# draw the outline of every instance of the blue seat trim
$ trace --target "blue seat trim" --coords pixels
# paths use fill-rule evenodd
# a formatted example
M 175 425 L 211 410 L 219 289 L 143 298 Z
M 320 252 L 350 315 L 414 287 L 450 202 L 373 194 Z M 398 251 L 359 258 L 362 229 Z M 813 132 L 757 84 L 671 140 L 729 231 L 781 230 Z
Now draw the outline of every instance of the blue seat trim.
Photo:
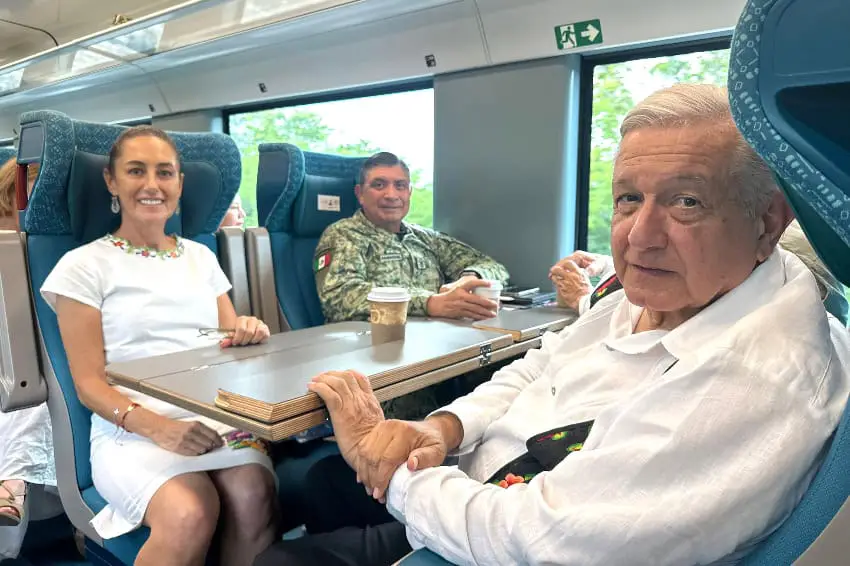
M 447 561 L 438 555 L 427 549 L 420 549 L 407 556 L 399 562 L 399 566 L 451 566 L 451 563 Z
M 135 560 L 139 549 L 147 539 L 150 533 L 150 529 L 146 526 L 142 526 L 137 529 L 125 535 L 111 539 L 107 539 L 103 541 L 105 549 L 111 554 L 125 564 L 132 564 Z M 82 491 L 82 495 L 84 500 L 94 513 L 98 513 L 108 504 L 92 486 Z

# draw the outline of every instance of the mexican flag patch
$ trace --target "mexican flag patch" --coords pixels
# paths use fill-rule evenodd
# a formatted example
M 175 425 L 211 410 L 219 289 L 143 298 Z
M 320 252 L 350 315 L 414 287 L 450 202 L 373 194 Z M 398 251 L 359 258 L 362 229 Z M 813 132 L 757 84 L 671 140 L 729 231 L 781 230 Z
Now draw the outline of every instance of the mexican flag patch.
M 323 254 L 319 256 L 315 259 L 314 270 L 316 273 L 326 268 L 330 265 L 331 261 L 331 255 L 329 252 Z

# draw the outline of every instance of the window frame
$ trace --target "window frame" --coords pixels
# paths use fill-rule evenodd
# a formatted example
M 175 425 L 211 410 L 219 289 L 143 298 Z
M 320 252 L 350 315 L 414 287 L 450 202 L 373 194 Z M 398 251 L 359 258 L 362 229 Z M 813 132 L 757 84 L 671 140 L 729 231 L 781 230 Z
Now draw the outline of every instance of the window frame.
M 374 85 L 370 86 L 315 93 L 251 103 L 227 106 L 222 109 L 223 125 L 223 132 L 230 136 L 230 116 L 262 111 L 344 100 L 348 100 L 423 90 L 434 89 L 434 83 L 433 76 L 423 79 Z
M 153 117 L 147 117 L 145 118 L 140 118 L 128 120 L 120 121 L 113 123 L 116 125 L 128 127 L 133 127 L 142 125 L 146 125 L 151 126 L 153 122 Z
M 596 66 L 621 63 L 659 57 L 669 57 L 705 51 L 727 49 L 731 47 L 732 34 L 730 33 L 706 39 L 681 41 L 602 53 L 597 55 L 591 54 L 581 56 L 579 92 L 578 153 L 576 219 L 576 249 L 586 250 L 588 243 L 588 227 L 591 156 L 592 121 L 593 117 L 593 79 Z

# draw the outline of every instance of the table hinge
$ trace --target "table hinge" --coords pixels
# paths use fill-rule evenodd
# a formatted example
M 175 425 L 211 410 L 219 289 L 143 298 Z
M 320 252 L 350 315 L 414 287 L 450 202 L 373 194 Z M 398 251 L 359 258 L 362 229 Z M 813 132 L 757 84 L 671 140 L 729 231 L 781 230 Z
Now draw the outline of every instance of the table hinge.
M 489 364 L 491 360 L 492 348 L 491 344 L 487 344 L 480 347 L 479 365 L 483 367 Z

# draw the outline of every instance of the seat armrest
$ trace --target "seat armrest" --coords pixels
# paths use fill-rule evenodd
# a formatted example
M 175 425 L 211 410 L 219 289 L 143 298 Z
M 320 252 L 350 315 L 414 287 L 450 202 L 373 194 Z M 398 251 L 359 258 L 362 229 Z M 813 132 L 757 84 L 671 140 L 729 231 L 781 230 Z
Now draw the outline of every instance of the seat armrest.
M 242 229 L 237 227 L 224 227 L 216 234 L 219 259 L 222 269 L 232 286 L 229 295 L 233 303 L 237 316 L 249 316 L 253 314 L 248 279 L 245 240 L 245 235 Z
M 289 326 L 282 317 L 277 296 L 274 271 L 274 265 L 269 234 L 265 228 L 249 228 L 245 233 L 248 274 L 248 281 L 250 293 L 250 300 L 254 314 L 268 325 L 272 334 L 290 330 Z
M 0 231 L 0 410 L 6 412 L 38 405 L 47 400 L 47 387 L 40 370 L 28 274 L 25 257 L 25 241 L 23 235 L 13 231 Z

